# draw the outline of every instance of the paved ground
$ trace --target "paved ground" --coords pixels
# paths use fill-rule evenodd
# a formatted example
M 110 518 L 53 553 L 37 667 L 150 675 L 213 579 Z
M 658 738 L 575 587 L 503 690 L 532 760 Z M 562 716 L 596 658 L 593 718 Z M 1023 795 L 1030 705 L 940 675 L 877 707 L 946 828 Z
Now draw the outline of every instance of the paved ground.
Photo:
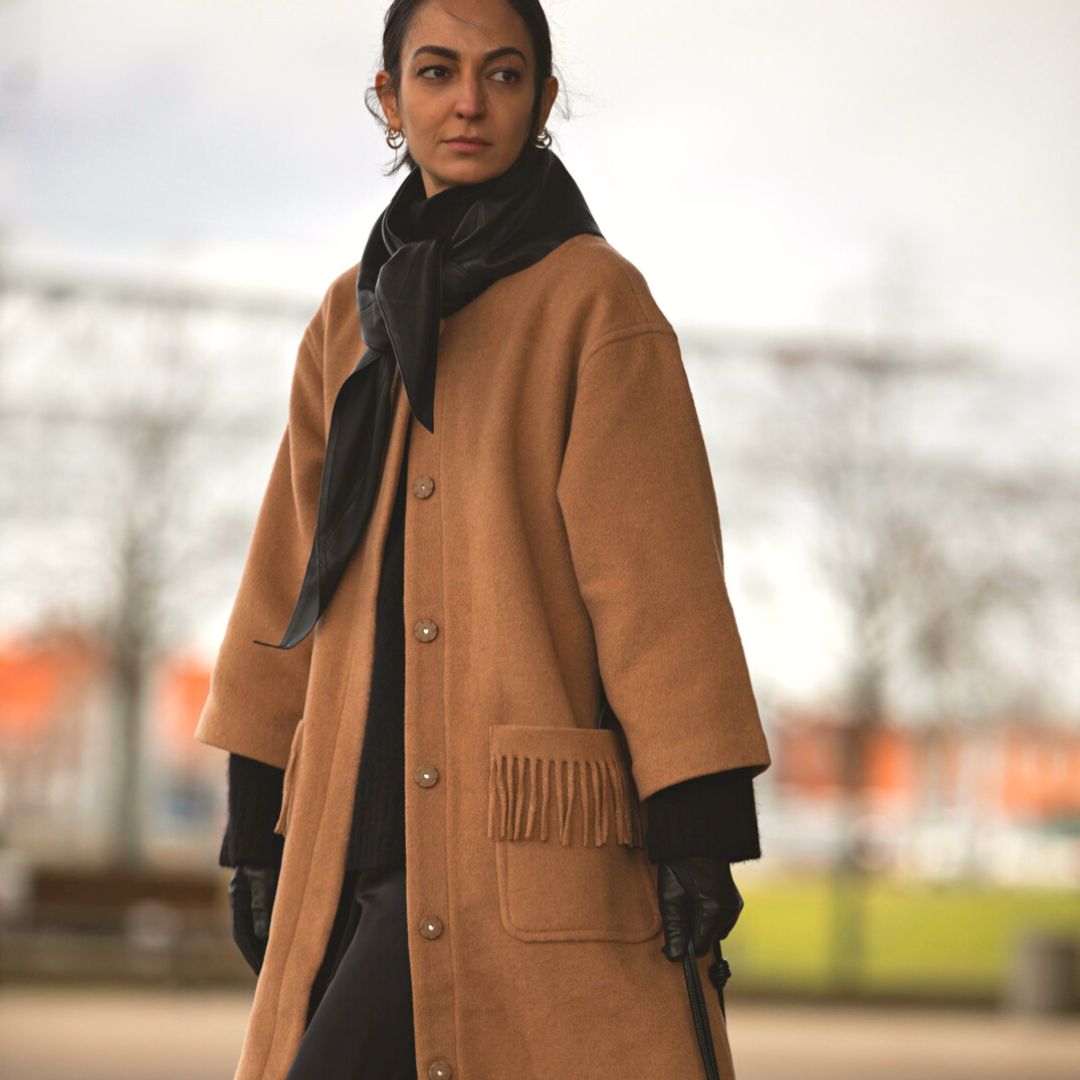
M 1080 1019 L 1033 1021 L 987 1015 L 808 1007 L 781 1007 L 735 1002 L 730 1006 L 733 1043 L 740 1080 L 1078 1080 L 1080 1076 Z M 221 1080 L 231 1078 L 250 1000 L 241 993 L 108 990 L 66 991 L 0 989 L 0 1075 L 6 1080 Z
M 742 1004 L 731 1009 L 731 1037 L 740 1080 L 1080 1080 L 1080 1018 L 1036 1021 L 991 1014 L 963 1014 L 902 1010 L 774 1007 Z

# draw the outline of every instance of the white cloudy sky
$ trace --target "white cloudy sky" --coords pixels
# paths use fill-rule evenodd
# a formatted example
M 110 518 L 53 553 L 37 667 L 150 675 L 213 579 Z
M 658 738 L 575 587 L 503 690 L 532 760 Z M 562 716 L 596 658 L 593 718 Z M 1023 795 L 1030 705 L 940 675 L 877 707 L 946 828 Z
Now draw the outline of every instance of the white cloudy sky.
M 873 327 L 882 277 L 906 273 L 918 327 L 930 334 L 989 346 L 1016 366 L 1076 371 L 1080 343 L 1080 0 L 547 0 L 558 70 L 573 116 L 553 115 L 555 146 L 584 192 L 606 237 L 638 266 L 675 326 L 769 330 Z M 5 259 L 93 267 L 138 266 L 224 281 L 269 283 L 283 291 L 318 297 L 332 278 L 358 260 L 372 222 L 401 180 L 380 175 L 391 155 L 362 101 L 377 66 L 383 4 L 322 0 L 0 0 L 0 221 Z M 811 670 L 819 666 L 796 642 L 790 653 Z M 1076 407 L 1049 393 L 1060 416 Z
M 873 317 L 869 281 L 900 261 L 917 281 L 919 316 L 933 331 L 1015 347 L 1028 361 L 1070 361 L 1080 341 L 1080 4 L 1073 0 L 619 0 L 548 0 L 557 60 L 574 116 L 554 119 L 557 151 L 572 170 L 610 241 L 638 264 L 672 321 L 756 328 L 850 324 Z M 333 276 L 357 260 L 371 222 L 400 180 L 379 174 L 389 154 L 361 100 L 376 66 L 383 4 L 335 0 L 0 0 L 2 55 L 0 211 L 10 257 L 163 261 L 213 276 L 270 279 L 284 288 L 319 293 Z

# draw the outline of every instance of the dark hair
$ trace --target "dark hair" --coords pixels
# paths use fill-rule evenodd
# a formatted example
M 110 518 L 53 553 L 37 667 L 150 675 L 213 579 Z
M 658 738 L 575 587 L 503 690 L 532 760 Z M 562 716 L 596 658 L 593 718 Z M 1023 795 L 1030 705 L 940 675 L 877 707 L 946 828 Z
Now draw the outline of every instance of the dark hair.
M 548 21 L 539 0 L 506 0 L 525 23 L 532 42 L 535 60 L 534 102 L 530 122 L 530 138 L 535 137 L 541 102 L 541 90 L 544 80 L 552 74 L 552 47 Z M 384 18 L 383 53 L 380 67 L 389 73 L 389 88 L 399 95 L 401 83 L 401 56 L 407 31 L 413 17 L 417 11 L 427 0 L 392 0 Z M 365 92 L 365 105 L 374 117 L 385 127 L 385 120 L 376 88 L 370 85 Z M 406 164 L 410 169 L 417 164 L 406 146 L 395 152 L 395 160 L 385 175 L 392 175 Z

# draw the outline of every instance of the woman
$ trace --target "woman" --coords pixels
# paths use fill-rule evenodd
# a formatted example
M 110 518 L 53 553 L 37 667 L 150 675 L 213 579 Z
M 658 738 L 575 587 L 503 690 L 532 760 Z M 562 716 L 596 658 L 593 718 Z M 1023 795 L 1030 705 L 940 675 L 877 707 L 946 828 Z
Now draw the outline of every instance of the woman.
M 230 887 L 235 939 L 259 977 L 236 1080 L 600 1078 L 702 1076 L 701 1018 L 692 1015 L 678 961 L 706 968 L 710 944 L 728 934 L 742 906 L 729 863 L 760 855 L 751 782 L 770 761 L 724 581 L 720 529 L 710 469 L 675 335 L 639 272 L 604 240 L 577 185 L 550 149 L 545 124 L 558 90 L 546 17 L 536 0 L 397 0 L 388 9 L 376 92 L 392 148 L 407 144 L 408 174 L 375 224 L 360 261 L 332 282 L 301 341 L 283 434 L 195 738 L 229 751 L 229 817 L 220 863 L 236 868 Z M 719 998 L 704 1003 L 722 1076 L 734 1076 Z

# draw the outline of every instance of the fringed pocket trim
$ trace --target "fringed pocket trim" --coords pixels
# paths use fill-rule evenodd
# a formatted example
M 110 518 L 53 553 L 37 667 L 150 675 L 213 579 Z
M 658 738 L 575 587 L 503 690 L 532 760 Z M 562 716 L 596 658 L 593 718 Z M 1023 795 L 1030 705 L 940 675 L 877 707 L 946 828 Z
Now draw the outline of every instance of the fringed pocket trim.
M 573 843 L 579 834 L 582 846 L 607 844 L 609 840 L 631 847 L 643 846 L 643 833 L 639 803 L 631 789 L 622 759 L 614 753 L 614 739 L 603 753 L 561 753 L 554 747 L 540 753 L 535 746 L 526 752 L 493 745 L 490 757 L 487 835 L 494 840 L 547 839 L 553 825 L 563 847 Z M 611 736 L 608 730 L 542 728 L 549 742 L 558 742 L 563 733 L 569 741 L 582 742 L 581 734 Z M 494 729 L 506 740 L 506 725 Z M 527 729 L 533 736 L 539 729 Z M 595 741 L 591 749 L 600 750 Z

